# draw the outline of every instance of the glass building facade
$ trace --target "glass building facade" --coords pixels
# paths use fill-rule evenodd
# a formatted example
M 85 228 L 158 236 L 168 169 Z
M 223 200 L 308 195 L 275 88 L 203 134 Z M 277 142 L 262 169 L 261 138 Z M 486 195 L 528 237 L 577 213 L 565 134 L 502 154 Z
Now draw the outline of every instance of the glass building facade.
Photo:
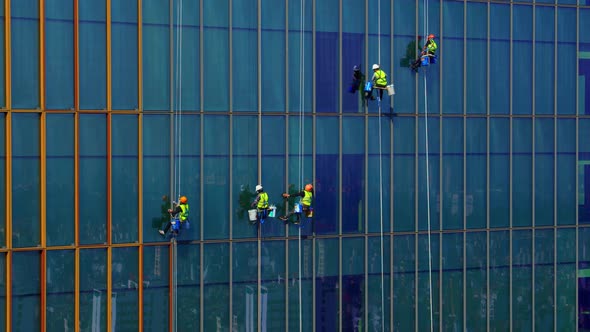
M 0 265 L 0 324 L 8 331 L 422 331 L 562 331 L 590 331 L 590 100 L 590 0 L 509 1 L 245 0 L 1 0 L 0 9 L 0 173 Z M 271 217 L 259 227 L 247 221 L 255 185 L 262 184 L 281 215 L 291 206 L 279 194 L 299 190 L 306 182 L 315 184 L 314 217 L 294 226 Z M 372 63 L 380 63 L 397 93 L 363 105 L 359 93 L 348 92 L 354 64 L 369 77 Z M 183 230 L 175 243 L 157 233 L 168 219 L 166 210 L 176 193 L 189 197 L 191 227 Z M 408 67 L 427 33 L 436 34 L 439 62 L 413 74 Z

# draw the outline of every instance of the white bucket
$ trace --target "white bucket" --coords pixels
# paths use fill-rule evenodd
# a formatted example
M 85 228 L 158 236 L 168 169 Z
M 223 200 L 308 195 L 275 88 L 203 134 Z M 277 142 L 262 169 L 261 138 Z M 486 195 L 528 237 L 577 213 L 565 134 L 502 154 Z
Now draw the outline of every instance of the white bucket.
M 395 92 L 394 85 L 392 84 L 386 87 L 388 95 L 390 96 L 395 94 Z
M 252 210 L 248 210 L 249 220 L 252 221 L 256 221 L 257 219 L 257 210 L 255 209 L 250 209 Z

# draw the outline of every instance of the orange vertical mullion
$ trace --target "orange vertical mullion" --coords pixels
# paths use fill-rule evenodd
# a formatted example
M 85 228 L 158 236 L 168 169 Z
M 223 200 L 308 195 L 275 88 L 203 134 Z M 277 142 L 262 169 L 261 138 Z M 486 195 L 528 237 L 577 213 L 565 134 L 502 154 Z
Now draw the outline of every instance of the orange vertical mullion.
M 39 54 L 40 58 L 39 65 L 40 65 L 39 72 L 39 91 L 40 109 L 44 111 L 46 107 L 45 102 L 45 37 L 45 0 L 39 0 Z

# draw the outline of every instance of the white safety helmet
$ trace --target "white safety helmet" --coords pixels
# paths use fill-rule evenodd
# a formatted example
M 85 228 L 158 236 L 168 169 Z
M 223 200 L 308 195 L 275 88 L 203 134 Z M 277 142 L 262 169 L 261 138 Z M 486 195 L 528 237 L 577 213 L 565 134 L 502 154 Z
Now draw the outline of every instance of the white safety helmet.
M 259 191 L 263 189 L 262 185 L 258 185 L 255 187 L 256 191 Z
M 378 69 L 379 69 L 379 65 L 377 64 L 373 64 L 372 68 L 373 70 Z

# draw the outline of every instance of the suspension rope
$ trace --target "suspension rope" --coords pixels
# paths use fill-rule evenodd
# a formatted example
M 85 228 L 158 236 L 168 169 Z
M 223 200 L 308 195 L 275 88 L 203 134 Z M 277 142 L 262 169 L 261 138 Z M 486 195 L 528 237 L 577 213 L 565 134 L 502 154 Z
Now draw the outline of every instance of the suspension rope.
M 430 187 L 429 164 L 429 151 L 428 118 L 427 80 L 426 70 L 424 70 L 423 82 L 424 90 L 424 101 L 425 113 L 424 117 L 425 123 L 425 132 L 426 174 L 427 196 L 427 224 L 428 230 L 427 234 L 428 240 L 428 270 L 429 288 L 430 320 L 430 331 L 433 332 L 433 309 L 432 286 L 432 259 L 431 236 L 431 222 L 430 199 Z M 428 0 L 424 0 L 424 29 L 425 39 L 427 42 L 428 30 Z
M 382 112 L 381 97 L 378 98 L 378 109 L 379 115 L 378 120 L 379 158 L 379 193 L 380 215 L 380 241 L 381 285 L 381 330 L 384 331 L 384 257 L 384 242 L 383 219 L 383 192 L 382 169 L 382 133 L 381 114 Z M 380 40 L 381 36 L 381 22 L 380 18 L 381 16 L 380 7 L 381 0 L 379 0 L 378 3 L 378 63 L 381 68 L 381 44 Z M 379 92 L 379 96 L 381 96 L 382 89 Z
M 175 69 L 176 73 L 175 77 L 174 116 L 174 135 L 175 139 L 174 146 L 174 188 L 173 199 L 179 199 L 181 194 L 181 161 L 182 155 L 181 151 L 182 147 L 182 48 L 183 40 L 182 36 L 183 24 L 183 0 L 177 0 L 176 27 L 176 49 L 175 60 L 176 64 Z
M 305 30 L 305 0 L 301 0 L 300 31 L 300 61 L 299 84 L 300 95 L 299 112 L 299 120 L 300 124 L 299 129 L 299 173 L 298 180 L 299 188 L 302 188 L 303 182 L 303 170 L 304 162 L 303 164 L 304 134 L 304 114 L 305 92 L 305 44 L 304 40 Z M 298 229 L 298 285 L 299 319 L 299 330 L 302 331 L 302 278 L 301 274 L 302 269 L 301 256 L 301 226 Z

